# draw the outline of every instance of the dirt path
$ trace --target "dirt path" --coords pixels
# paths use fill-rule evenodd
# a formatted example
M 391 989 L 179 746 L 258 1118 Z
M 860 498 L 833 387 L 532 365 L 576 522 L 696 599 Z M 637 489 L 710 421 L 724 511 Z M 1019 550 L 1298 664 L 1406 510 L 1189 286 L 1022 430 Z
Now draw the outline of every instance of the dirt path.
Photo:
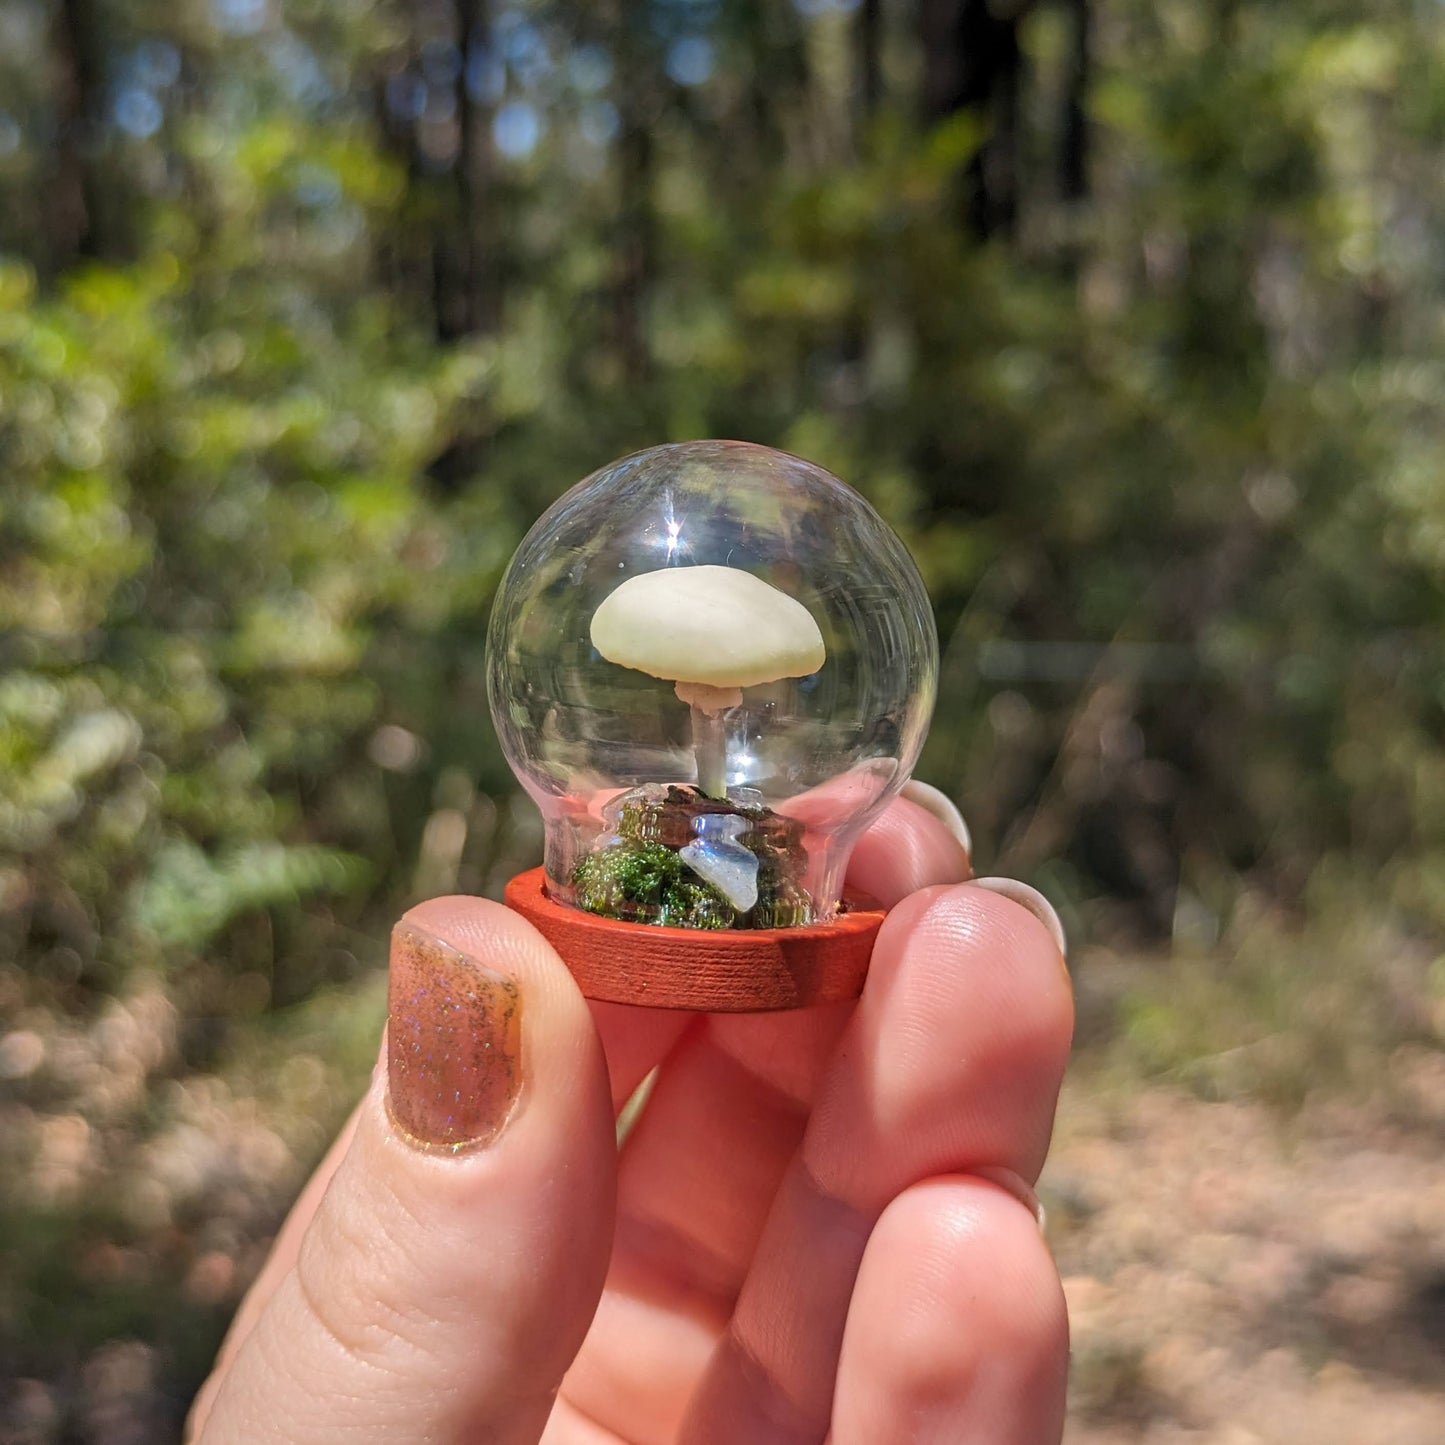
M 1051 1235 L 1071 1306 L 1074 1354 L 1069 1445 L 1445 1445 L 1445 1055 L 1402 1051 L 1387 1064 L 1389 1107 L 1313 1106 L 1291 1121 L 1254 1102 L 1209 1103 L 1160 1087 L 1133 1095 L 1081 1080 L 1066 1092 L 1055 1151 L 1043 1181 Z

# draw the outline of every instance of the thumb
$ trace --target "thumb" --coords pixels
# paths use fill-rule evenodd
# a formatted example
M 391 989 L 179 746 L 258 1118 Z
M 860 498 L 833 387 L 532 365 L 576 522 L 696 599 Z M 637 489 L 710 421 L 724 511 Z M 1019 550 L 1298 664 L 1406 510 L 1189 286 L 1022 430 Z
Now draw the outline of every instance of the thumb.
M 601 1290 L 611 1246 L 615 1193 L 615 1137 L 604 1058 L 586 1006 L 568 971 L 532 926 L 496 903 L 448 897 L 423 904 L 406 915 L 393 934 L 386 1061 L 359 1111 L 354 1137 L 301 1240 L 294 1264 L 277 1285 L 214 1390 L 200 1436 L 205 1445 L 361 1445 L 487 1440 L 502 1445 L 538 1440 L 561 1378 L 586 1333 Z

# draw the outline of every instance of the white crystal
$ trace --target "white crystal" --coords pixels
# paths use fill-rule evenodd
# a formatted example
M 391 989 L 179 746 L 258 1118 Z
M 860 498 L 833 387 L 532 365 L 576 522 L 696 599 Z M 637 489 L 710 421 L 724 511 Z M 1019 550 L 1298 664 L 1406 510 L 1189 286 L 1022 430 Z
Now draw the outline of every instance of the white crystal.
M 696 818 L 693 825 L 698 837 L 678 851 L 680 858 L 693 872 L 720 892 L 735 909 L 745 913 L 755 907 L 758 896 L 758 857 L 737 839 L 749 828 L 748 820 L 734 814 L 706 814 Z

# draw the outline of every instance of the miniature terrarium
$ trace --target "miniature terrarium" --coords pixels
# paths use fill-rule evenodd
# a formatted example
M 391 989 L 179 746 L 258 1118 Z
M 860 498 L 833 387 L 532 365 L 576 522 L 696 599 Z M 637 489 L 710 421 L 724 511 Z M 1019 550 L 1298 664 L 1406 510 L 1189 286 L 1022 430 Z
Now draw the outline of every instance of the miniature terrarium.
M 509 761 L 545 819 L 545 892 L 556 903 L 619 922 L 691 930 L 778 930 L 829 924 L 844 908 L 843 875 L 853 843 L 907 778 L 926 732 L 936 681 L 937 641 L 923 584 L 903 544 L 859 495 L 825 470 L 791 455 L 740 442 L 706 441 L 656 447 L 599 470 L 561 498 L 525 537 L 502 582 L 489 634 L 489 693 L 497 729 Z

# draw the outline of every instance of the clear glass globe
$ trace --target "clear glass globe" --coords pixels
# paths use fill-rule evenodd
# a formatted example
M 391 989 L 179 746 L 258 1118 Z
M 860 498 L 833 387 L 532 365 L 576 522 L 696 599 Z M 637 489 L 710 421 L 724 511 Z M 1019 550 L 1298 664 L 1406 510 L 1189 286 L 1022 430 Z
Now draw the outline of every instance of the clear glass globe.
M 817 465 L 769 448 L 732 441 L 701 441 L 653 447 L 598 470 L 551 506 L 523 540 L 503 579 L 488 630 L 488 687 L 494 722 L 508 761 L 544 817 L 546 889 L 555 900 L 613 918 L 687 928 L 763 928 L 827 922 L 838 913 L 845 867 L 854 842 L 908 778 L 926 733 L 936 688 L 938 649 L 931 609 L 918 571 L 899 539 L 860 495 Z

